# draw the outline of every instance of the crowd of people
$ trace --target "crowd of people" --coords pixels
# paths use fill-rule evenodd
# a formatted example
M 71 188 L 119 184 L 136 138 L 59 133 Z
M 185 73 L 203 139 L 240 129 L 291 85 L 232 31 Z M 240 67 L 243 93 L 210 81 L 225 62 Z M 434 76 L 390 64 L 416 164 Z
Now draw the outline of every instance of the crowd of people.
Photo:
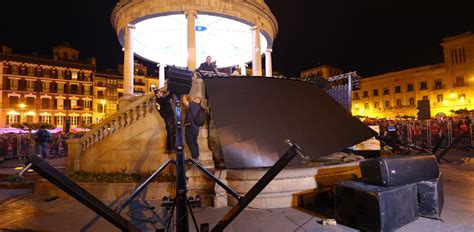
M 401 140 L 403 142 L 429 147 L 434 147 L 442 138 L 441 147 L 449 147 L 458 137 L 458 141 L 453 147 L 468 151 L 471 147 L 472 129 L 472 121 L 470 117 L 445 117 L 445 118 L 422 120 L 402 120 L 368 119 L 363 120 L 368 125 L 375 125 L 379 127 L 380 136 L 388 137 Z
M 44 128 L 31 133 L 26 132 L 16 133 L 10 133 L 0 134 L 0 160 L 10 160 L 12 159 L 25 160 L 30 152 L 41 155 L 45 159 L 56 157 L 67 156 L 66 139 L 69 138 L 80 138 L 84 133 L 65 134 L 64 132 L 52 133 Z M 47 134 L 43 132 L 47 130 Z

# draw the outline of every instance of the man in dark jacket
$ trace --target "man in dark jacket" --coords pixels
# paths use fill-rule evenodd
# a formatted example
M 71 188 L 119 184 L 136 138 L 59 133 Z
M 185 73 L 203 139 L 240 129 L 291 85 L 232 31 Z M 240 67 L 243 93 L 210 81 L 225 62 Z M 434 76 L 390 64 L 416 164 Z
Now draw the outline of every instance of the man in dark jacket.
M 51 134 L 50 133 L 46 128 L 47 127 L 43 125 L 42 124 L 40 128 L 35 134 L 35 141 L 37 142 L 38 150 L 38 154 L 41 155 L 44 160 L 47 160 L 48 152 L 49 154 L 48 148 L 48 144 L 51 138 Z
M 200 64 L 198 70 L 202 71 L 213 72 L 217 73 L 217 68 L 214 62 L 212 62 L 212 57 L 207 55 L 206 62 Z
M 162 91 L 158 91 L 157 96 L 157 103 L 158 103 L 160 107 L 159 112 L 162 117 L 164 120 L 167 133 L 166 142 L 166 153 L 169 153 L 175 150 L 175 117 L 171 101 L 172 96 L 170 93 L 166 94 Z
M 189 101 L 188 110 L 186 116 L 186 121 L 185 125 L 186 127 L 185 134 L 186 142 L 188 145 L 190 149 L 192 158 L 196 160 L 198 160 L 199 156 L 199 148 L 197 140 L 199 133 L 199 126 L 195 121 L 195 119 L 199 113 L 199 112 L 201 108 L 201 101 L 202 101 L 200 97 L 194 97 L 190 103 Z

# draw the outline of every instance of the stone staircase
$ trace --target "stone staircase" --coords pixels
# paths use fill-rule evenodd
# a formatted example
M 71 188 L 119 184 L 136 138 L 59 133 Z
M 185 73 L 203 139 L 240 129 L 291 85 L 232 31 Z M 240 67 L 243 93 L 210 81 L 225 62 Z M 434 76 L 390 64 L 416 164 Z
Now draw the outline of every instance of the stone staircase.
M 66 163 L 66 171 L 73 171 L 102 172 L 116 172 L 123 171 L 136 173 L 149 172 L 155 171 L 162 163 L 171 158 L 174 158 L 174 154 L 166 154 L 165 149 L 166 132 L 164 121 L 155 109 L 156 106 L 153 94 L 148 94 L 143 96 L 132 98 L 128 104 L 124 104 L 121 110 L 104 120 L 81 138 L 68 140 L 68 155 Z M 200 133 L 199 139 L 200 151 L 200 162 L 208 166 L 213 166 L 212 157 L 212 152 L 209 150 L 207 142 L 207 127 L 202 127 Z M 186 145 L 186 157 L 190 157 L 190 153 Z

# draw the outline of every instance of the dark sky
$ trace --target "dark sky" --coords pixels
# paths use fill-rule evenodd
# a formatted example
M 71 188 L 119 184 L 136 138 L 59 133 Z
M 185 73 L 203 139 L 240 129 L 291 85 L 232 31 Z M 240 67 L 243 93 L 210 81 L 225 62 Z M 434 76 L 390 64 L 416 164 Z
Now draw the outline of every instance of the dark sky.
M 349 70 L 357 71 L 364 77 L 418 66 L 443 62 L 441 43 L 443 37 L 455 35 L 468 31 L 474 31 L 474 17 L 472 12 L 474 1 L 468 0 L 435 1 L 429 0 L 301 0 L 297 1 L 277 0 L 265 0 L 279 21 L 279 32 L 275 41 L 273 57 L 274 70 L 282 72 L 290 76 L 295 76 L 302 70 L 321 64 L 327 64 Z M 33 53 L 50 54 L 53 46 L 59 43 L 68 42 L 81 51 L 81 58 L 93 56 L 97 57 L 98 69 L 113 68 L 124 59 L 121 49 L 110 22 L 110 14 L 117 0 L 53 0 L 31 1 L 2 1 L 0 12 L 0 42 L 9 46 L 17 53 Z

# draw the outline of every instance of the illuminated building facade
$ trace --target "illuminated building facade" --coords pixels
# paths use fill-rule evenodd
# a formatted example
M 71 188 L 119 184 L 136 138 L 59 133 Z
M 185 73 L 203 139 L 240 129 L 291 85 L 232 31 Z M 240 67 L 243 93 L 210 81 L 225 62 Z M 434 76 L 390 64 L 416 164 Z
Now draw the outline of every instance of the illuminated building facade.
M 94 123 L 98 123 L 105 118 L 117 112 L 119 105 L 119 99 L 124 96 L 123 81 L 123 65 L 119 65 L 117 70 L 111 69 L 97 72 L 94 79 Z M 159 86 L 159 76 L 154 74 L 149 74 L 146 66 L 141 64 L 135 63 L 134 84 L 134 95 L 139 95 L 149 93 L 152 85 Z
M 15 123 L 35 123 L 42 122 L 51 124 L 59 128 L 64 128 L 66 118 L 70 120 L 71 128 L 85 127 L 91 124 L 95 124 L 118 111 L 118 99 L 123 96 L 123 65 L 119 65 L 118 70 L 108 70 L 96 72 L 96 62 L 94 58 L 84 61 L 79 60 L 79 51 L 66 44 L 53 48 L 53 58 L 34 55 L 25 55 L 13 54 L 11 49 L 5 46 L 0 46 L 0 128 L 6 128 Z M 134 88 L 134 96 L 148 93 L 152 84 L 158 86 L 158 75 L 149 75 L 146 66 L 135 63 Z
M 91 124 L 93 119 L 93 113 L 92 104 L 94 99 L 93 94 L 93 81 L 95 70 L 95 59 L 91 58 L 87 61 L 79 61 L 79 51 L 66 44 L 53 48 L 53 58 L 47 58 L 36 55 L 24 55 L 12 54 L 11 49 L 5 46 L 1 46 L 0 55 L 0 127 L 9 127 L 12 123 L 25 122 L 32 123 L 43 122 L 62 127 L 65 123 L 66 118 L 69 118 L 72 128 Z
M 417 116 L 417 100 L 430 100 L 431 112 L 432 117 L 440 113 L 450 115 L 453 110 L 465 109 L 474 110 L 474 36 L 470 31 L 463 34 L 451 37 L 445 38 L 441 44 L 443 48 L 444 56 L 444 63 L 419 67 L 375 76 L 362 79 L 360 85 L 360 90 L 353 92 L 353 100 L 352 111 L 353 115 L 361 115 L 376 118 L 384 118 L 389 117 L 393 119 L 397 116 Z

